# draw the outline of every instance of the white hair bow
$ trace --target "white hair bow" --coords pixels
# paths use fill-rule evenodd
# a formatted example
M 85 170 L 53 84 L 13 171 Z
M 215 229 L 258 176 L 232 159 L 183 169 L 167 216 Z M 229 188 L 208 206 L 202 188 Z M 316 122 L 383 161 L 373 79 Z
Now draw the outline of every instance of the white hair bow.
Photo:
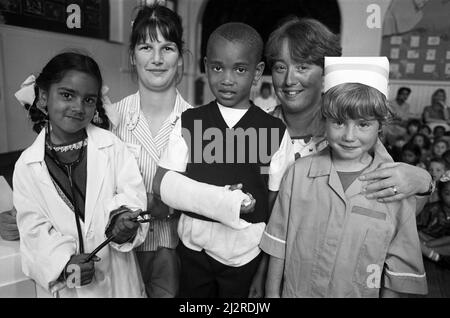
M 27 104 L 32 105 L 35 99 L 35 91 L 34 87 L 35 85 L 36 79 L 34 75 L 30 75 L 21 85 L 21 88 L 14 94 L 17 99 L 23 106 Z
M 18 101 L 24 106 L 27 104 L 31 106 L 33 104 L 36 97 L 35 93 L 35 89 L 36 79 L 34 75 L 31 75 L 27 77 L 27 78 L 21 85 L 21 89 L 15 93 L 15 96 Z M 38 102 L 36 105 L 37 108 L 46 115 L 48 114 L 46 109 Z

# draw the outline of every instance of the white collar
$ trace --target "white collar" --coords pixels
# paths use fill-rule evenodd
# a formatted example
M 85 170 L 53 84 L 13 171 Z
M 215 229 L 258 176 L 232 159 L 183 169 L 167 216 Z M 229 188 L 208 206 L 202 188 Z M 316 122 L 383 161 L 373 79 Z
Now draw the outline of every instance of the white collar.
M 86 130 L 88 137 L 88 143 L 99 149 L 111 146 L 114 142 L 113 138 L 110 132 L 106 130 L 102 129 L 91 124 L 90 123 Z M 36 162 L 40 162 L 44 161 L 45 151 L 45 129 L 42 129 L 33 144 L 28 148 L 24 154 L 24 162 L 27 164 Z

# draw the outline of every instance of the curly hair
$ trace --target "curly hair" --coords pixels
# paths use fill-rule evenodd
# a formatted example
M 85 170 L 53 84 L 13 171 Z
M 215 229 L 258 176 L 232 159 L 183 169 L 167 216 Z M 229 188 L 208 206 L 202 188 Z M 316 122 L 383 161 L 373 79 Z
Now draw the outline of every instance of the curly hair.
M 342 50 L 339 37 L 333 33 L 323 24 L 317 20 L 309 18 L 290 17 L 276 29 L 270 35 L 265 48 L 265 54 L 269 67 L 272 67 L 274 62 L 276 61 L 280 53 L 280 49 L 284 41 L 287 41 L 292 60 L 300 63 L 309 63 L 324 68 L 324 56 L 341 56 Z
M 57 55 L 50 60 L 45 66 L 37 78 L 35 88 L 35 95 L 36 97 L 32 105 L 26 104 L 25 107 L 29 114 L 30 118 L 33 123 L 33 130 L 38 133 L 42 130 L 48 120 L 47 114 L 37 106 L 39 99 L 39 90 L 49 91 L 51 85 L 60 82 L 69 71 L 78 71 L 90 75 L 97 80 L 99 89 L 98 94 L 100 98 L 103 81 L 99 67 L 95 60 L 87 55 L 76 52 L 66 52 Z M 109 127 L 109 121 L 104 108 L 101 98 L 97 99 L 96 109 L 100 118 L 100 122 L 99 123 L 92 121 L 93 124 L 101 128 L 108 129 Z

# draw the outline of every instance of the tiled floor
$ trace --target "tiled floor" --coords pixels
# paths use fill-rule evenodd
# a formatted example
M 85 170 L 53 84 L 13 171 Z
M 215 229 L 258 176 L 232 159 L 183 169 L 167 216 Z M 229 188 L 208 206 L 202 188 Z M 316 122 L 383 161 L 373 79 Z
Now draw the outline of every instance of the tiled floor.
M 427 298 L 450 298 L 450 269 L 446 269 L 441 267 L 437 265 L 433 262 L 425 258 L 424 264 L 427 277 L 428 287 L 428 293 Z

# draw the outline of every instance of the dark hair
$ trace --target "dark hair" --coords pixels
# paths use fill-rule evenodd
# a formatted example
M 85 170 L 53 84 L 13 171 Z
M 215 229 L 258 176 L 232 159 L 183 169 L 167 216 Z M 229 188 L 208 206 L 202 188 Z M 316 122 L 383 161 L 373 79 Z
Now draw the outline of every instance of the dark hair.
M 322 116 L 325 118 L 331 118 L 340 121 L 344 121 L 350 119 L 358 119 L 363 118 L 367 120 L 377 120 L 380 124 L 380 125 L 388 121 L 392 118 L 392 114 L 387 104 L 386 96 L 373 87 L 358 83 L 343 83 L 329 89 L 323 96 L 322 109 Z
M 444 96 L 444 100 L 446 100 L 446 93 L 444 89 L 440 88 L 436 90 L 435 90 L 432 95 L 432 101 L 438 93 L 442 93 Z
M 237 42 L 246 45 L 254 55 L 255 60 L 256 64 L 260 62 L 262 58 L 263 48 L 263 41 L 260 35 L 254 28 L 247 24 L 238 22 L 230 22 L 222 25 L 215 29 L 209 37 L 207 44 L 206 56 L 208 56 L 212 46 L 218 38 L 222 38 L 228 41 L 233 42 Z
M 439 129 L 443 129 L 443 130 L 445 134 L 446 130 L 445 127 L 441 125 L 438 125 L 434 127 L 433 130 L 433 135 L 436 135 L 437 130 Z
M 402 93 L 402 91 L 406 91 L 409 95 L 411 93 L 411 89 L 408 87 L 400 87 L 397 92 L 397 96 L 398 95 Z
M 177 13 L 162 5 L 155 4 L 149 6 L 145 5 L 138 8 L 139 10 L 133 22 L 129 46 L 129 55 L 132 60 L 135 47 L 140 43 L 145 42 L 148 35 L 151 41 L 159 40 L 157 32 L 159 30 L 164 38 L 168 41 L 174 42 L 181 56 L 184 52 L 183 30 L 181 17 Z
M 417 126 L 418 130 L 421 126 L 421 121 L 417 119 L 410 119 L 407 124 L 407 131 L 410 126 Z
M 45 66 L 37 78 L 36 81 L 35 91 L 36 97 L 32 105 L 25 105 L 25 107 L 29 112 L 31 120 L 34 122 L 33 129 L 35 132 L 39 133 L 45 125 L 48 119 L 46 114 L 43 113 L 36 105 L 39 99 L 39 89 L 46 91 L 50 90 L 51 85 L 60 82 L 69 71 L 78 71 L 89 75 L 93 77 L 97 80 L 99 89 L 96 107 L 101 120 L 100 124 L 92 122 L 93 124 L 105 129 L 109 129 L 109 121 L 106 115 L 101 98 L 101 92 L 103 81 L 99 67 L 93 58 L 77 52 L 66 52 L 57 55 L 50 60 Z
M 292 60 L 299 63 L 303 62 L 317 65 L 324 69 L 324 56 L 341 56 L 342 50 L 339 37 L 333 33 L 323 24 L 317 20 L 308 18 L 299 19 L 298 17 L 291 17 L 274 30 L 270 35 L 265 48 L 265 54 L 269 67 L 272 67 L 279 55 L 284 40 L 287 40 Z
M 433 163 L 431 162 L 439 163 L 445 166 L 443 167 L 446 167 L 446 161 L 442 158 L 436 157 L 434 157 L 429 160 L 429 164 Z
M 429 138 L 425 135 L 422 133 L 417 133 L 413 135 L 410 140 L 411 143 L 414 143 L 415 138 L 418 136 L 422 137 L 424 141 L 424 149 L 428 150 L 430 148 L 431 142 Z
M 421 156 L 422 155 L 420 147 L 411 143 L 408 143 L 404 145 L 401 152 L 402 153 L 401 158 L 403 161 L 403 153 L 407 151 L 411 151 L 416 157 L 416 161 L 411 164 L 415 164 L 414 165 L 420 162 Z
M 261 84 L 260 91 L 262 91 L 263 89 L 267 89 L 271 90 L 271 84 L 268 82 L 264 82 Z

